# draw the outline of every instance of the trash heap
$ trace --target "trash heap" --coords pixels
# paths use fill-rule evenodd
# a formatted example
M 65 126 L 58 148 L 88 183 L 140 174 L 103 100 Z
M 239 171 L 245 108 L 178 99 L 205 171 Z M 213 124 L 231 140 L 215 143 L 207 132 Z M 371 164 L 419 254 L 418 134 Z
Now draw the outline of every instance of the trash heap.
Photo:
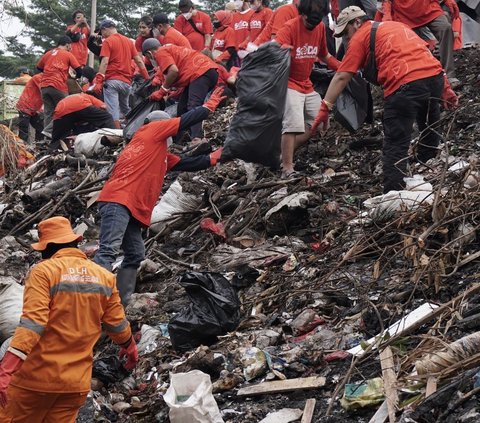
M 412 161 L 407 190 L 381 195 L 381 101 L 376 101 L 375 122 L 352 135 L 335 124 L 326 137 L 311 143 L 298 153 L 297 164 L 301 177 L 281 181 L 277 172 L 237 160 L 194 174 L 167 174 L 163 195 L 144 238 L 148 254 L 138 273 L 137 290 L 126 310 L 137 340 L 141 361 L 132 373 L 125 371 L 117 357 L 118 347 L 101 338 L 95 349 L 92 389 L 78 422 L 333 422 L 478 422 L 477 404 L 480 382 L 480 323 L 479 246 L 480 174 L 479 161 L 480 119 L 479 86 L 475 84 L 480 65 L 477 49 L 457 53 L 459 79 L 463 80 L 460 109 L 442 116 L 441 127 L 445 141 L 440 156 L 421 166 Z M 35 163 L 23 169 L 11 170 L 2 181 L 0 200 L 0 336 L 4 347 L 12 333 L 11 308 L 21 306 L 22 281 L 37 256 L 28 247 L 37 238 L 36 223 L 57 213 L 70 218 L 76 231 L 84 235 L 83 250 L 92 257 L 97 247 L 99 220 L 94 202 L 113 165 L 122 145 L 108 147 L 51 156 L 37 149 Z M 220 109 L 204 126 L 212 145 L 223 144 L 235 106 Z

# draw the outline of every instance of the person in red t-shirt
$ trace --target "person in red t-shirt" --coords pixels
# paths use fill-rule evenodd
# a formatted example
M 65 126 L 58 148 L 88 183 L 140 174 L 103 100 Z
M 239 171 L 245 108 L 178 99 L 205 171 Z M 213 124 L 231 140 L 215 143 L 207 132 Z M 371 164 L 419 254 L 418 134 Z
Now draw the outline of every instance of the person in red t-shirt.
M 213 24 L 215 31 L 212 43 L 212 55 L 215 61 L 223 65 L 229 70 L 233 66 L 240 63 L 236 63 L 237 57 L 235 32 L 231 26 L 232 20 L 232 13 L 224 10 L 220 10 L 214 13 L 214 17 Z
M 378 83 L 383 86 L 385 99 L 383 121 L 384 131 L 383 158 L 384 192 L 404 189 L 409 147 L 412 139 L 412 130 L 415 120 L 421 134 L 417 150 L 417 157 L 421 162 L 425 162 L 436 155 L 440 137 L 434 127 L 440 116 L 440 98 L 444 98 L 444 107 L 456 107 L 458 99 L 450 87 L 439 62 L 428 49 L 425 42 L 403 23 L 389 21 L 379 24 L 375 39 L 375 57 Z M 343 60 L 330 84 L 312 128 L 313 132 L 319 124 L 321 130 L 328 129 L 328 117 L 338 97 L 357 71 L 366 67 L 370 53 L 370 36 L 372 23 L 360 8 L 352 6 L 340 11 L 335 29 L 335 37 L 344 36 L 349 45 Z
M 271 19 L 273 15 L 273 11 L 268 7 L 269 3 L 269 0 L 250 0 L 250 8 L 255 12 L 250 16 L 249 25 L 249 34 L 247 38 L 240 47 L 247 49 L 248 42 L 252 42 L 256 40 Z
M 293 0 L 291 4 L 287 5 L 283 5 L 276 9 L 271 18 L 265 27 L 262 31 L 253 42 L 255 45 L 259 46 L 275 38 L 278 31 L 283 27 L 285 23 L 292 19 L 296 18 L 298 15 L 298 6 L 299 0 Z
M 205 13 L 196 9 L 191 0 L 180 0 L 178 7 L 181 13 L 174 21 L 174 28 L 186 37 L 190 43 L 192 49 L 199 51 L 208 51 L 210 48 L 213 30 L 212 23 L 210 17 Z
M 339 64 L 338 60 L 329 54 L 327 49 L 325 28 L 322 19 L 328 12 L 328 0 L 301 0 L 298 9 L 300 16 L 287 22 L 276 35 L 276 41 L 280 44 L 291 48 L 291 59 L 290 70 L 284 115 L 282 126 L 282 177 L 291 177 L 295 175 L 293 161 L 294 151 L 310 139 L 310 128 L 320 107 L 321 97 L 314 89 L 310 77 L 314 62 L 321 59 L 331 69 L 336 70 Z
M 118 158 L 109 179 L 102 190 L 98 199 L 101 218 L 99 248 L 93 260 L 109 271 L 122 248 L 125 257 L 117 274 L 117 287 L 124 305 L 128 304 L 129 299 L 135 288 L 137 268 L 144 259 L 145 252 L 141 229 L 149 226 L 153 209 L 161 193 L 165 173 L 170 170 L 199 170 L 190 165 L 189 169 L 179 167 L 180 157 L 168 153 L 167 149 L 172 137 L 182 130 L 204 120 L 214 110 L 223 99 L 220 87 L 204 105 L 191 110 L 180 117 L 171 118 L 164 112 L 156 111 L 148 115 L 144 126 L 137 131 Z M 213 157 L 203 168 L 214 165 L 218 158 Z
M 156 38 L 159 39 L 162 45 L 171 44 L 176 45 L 181 47 L 192 48 L 191 44 L 187 38 L 177 30 L 171 26 L 168 16 L 163 13 L 161 13 L 154 16 L 153 20 L 153 24 L 156 31 L 160 35 Z
M 100 100 L 93 96 L 85 93 L 80 93 L 68 96 L 63 99 L 57 104 L 53 117 L 53 123 L 52 140 L 50 144 L 50 149 L 56 149 L 59 145 L 59 140 L 69 135 L 74 129 L 76 134 L 94 131 L 101 128 L 109 128 L 114 129 L 115 127 L 112 117 L 106 109 L 106 105 Z
M 40 86 L 42 77 L 42 73 L 38 73 L 31 78 L 26 84 L 19 99 L 16 104 L 16 108 L 19 113 L 19 121 L 18 125 L 19 129 L 19 137 L 28 143 L 29 129 L 30 124 L 35 129 L 36 133 L 35 139 L 37 140 L 41 139 L 41 133 L 43 129 L 43 117 L 40 112 L 43 105 Z
M 87 62 L 88 54 L 88 49 L 87 45 L 88 39 L 90 35 L 90 28 L 87 22 L 86 18 L 84 14 L 81 10 L 76 10 L 72 15 L 72 17 L 74 24 L 67 27 L 66 34 L 72 41 L 72 53 L 77 59 L 81 66 L 85 66 Z
M 239 56 L 242 60 L 246 55 L 247 53 L 245 49 L 248 42 L 249 32 L 249 24 L 251 16 L 256 12 L 251 9 L 248 1 L 244 1 L 241 10 L 233 14 L 233 20 L 231 25 L 234 30 L 236 40 L 236 44 Z
M 95 86 L 92 91 L 97 95 L 100 95 L 103 88 L 103 95 L 108 111 L 112 116 L 115 122 L 116 128 L 120 128 L 120 117 L 124 117 L 130 111 L 129 102 L 130 89 L 133 76 L 132 59 L 134 60 L 139 69 L 141 76 L 146 80 L 149 76 L 141 56 L 136 50 L 133 42 L 128 38 L 118 33 L 114 22 L 110 20 L 103 20 L 100 25 L 101 34 L 104 39 L 100 53 L 101 59 L 100 65 L 95 80 Z
M 138 30 L 138 35 L 135 41 L 135 47 L 138 53 L 142 53 L 142 47 L 143 43 L 146 39 L 154 37 L 153 30 L 153 20 L 151 16 L 146 15 L 141 17 L 139 21 Z
M 168 94 L 173 87 L 178 88 L 184 88 L 178 104 L 177 113 L 179 116 L 188 111 L 202 104 L 208 93 L 216 86 L 218 79 L 218 66 L 215 62 L 205 55 L 197 51 L 173 45 L 161 46 L 157 39 L 151 39 L 146 41 L 143 46 L 144 55 L 158 64 L 157 75 L 151 83 L 156 84 L 155 79 L 163 80 L 161 88 L 153 93 L 149 98 L 154 101 L 159 101 Z M 203 135 L 201 124 L 200 122 L 190 128 L 192 141 L 196 142 L 200 140 Z
M 41 86 L 42 99 L 44 106 L 44 129 L 42 133 L 51 139 L 52 121 L 52 115 L 57 104 L 60 100 L 68 95 L 68 90 L 67 81 L 69 74 L 69 67 L 75 69 L 77 79 L 81 76 L 81 66 L 75 57 L 71 52 L 71 38 L 64 36 L 57 41 L 57 47 L 49 51 L 43 55 L 37 64 L 37 69 L 43 73 L 40 88 Z

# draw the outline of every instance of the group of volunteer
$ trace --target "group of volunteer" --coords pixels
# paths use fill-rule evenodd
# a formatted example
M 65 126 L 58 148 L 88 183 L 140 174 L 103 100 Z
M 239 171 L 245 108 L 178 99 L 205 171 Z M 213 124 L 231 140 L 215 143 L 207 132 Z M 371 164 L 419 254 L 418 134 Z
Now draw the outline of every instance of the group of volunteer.
M 436 127 L 442 107 L 449 110 L 459 104 L 451 85 L 457 86 L 453 56 L 454 40 L 458 33 L 452 30 L 452 22 L 460 18 L 455 0 L 384 0 L 378 10 L 374 0 L 295 0 L 272 11 L 267 0 L 232 1 L 211 16 L 201 11 L 189 0 L 180 0 L 178 14 L 172 25 L 167 14 L 161 13 L 140 18 L 138 39 L 132 40 L 119 33 L 115 22 L 105 19 L 93 34 L 82 11 L 74 11 L 72 23 L 53 49 L 44 54 L 36 66 L 40 72 L 27 81 L 24 92 L 17 105 L 22 124 L 19 135 L 27 138 L 29 123 L 39 132 L 39 111 L 44 111 L 43 133 L 54 145 L 82 122 L 97 127 L 120 128 L 130 110 L 129 100 L 133 79 L 150 80 L 154 90 L 148 99 L 152 102 L 177 100 L 177 117 L 172 118 L 164 111 L 152 111 L 119 156 L 97 202 L 101 218 L 99 248 L 92 263 L 76 246 L 82 238 L 74 233 L 67 219 L 57 216 L 41 222 L 38 227 L 39 241 L 31 247 L 41 252 L 43 260 L 32 269 L 26 281 L 23 313 L 10 346 L 0 365 L 0 422 L 73 422 L 89 391 L 94 347 L 103 329 L 118 346 L 126 369 L 134 368 L 138 359 L 136 345 L 123 310 L 135 289 L 137 269 L 146 256 L 141 230 L 149 226 L 152 211 L 161 193 L 165 173 L 170 170 L 195 171 L 217 164 L 222 150 L 196 157 L 180 157 L 167 152 L 172 140 L 187 131 L 193 144 L 202 142 L 202 123 L 225 99 L 225 90 L 246 56 L 272 40 L 290 52 L 290 68 L 282 126 L 281 155 L 281 178 L 296 177 L 294 157 L 296 150 L 311 138 L 321 136 L 329 127 L 330 115 L 340 94 L 359 71 L 384 89 L 384 134 L 383 157 L 384 191 L 404 189 L 414 122 L 418 125 L 420 136 L 415 158 L 423 164 L 437 154 L 441 137 Z M 323 99 L 315 90 L 309 76 L 316 61 L 336 72 Z M 429 29 L 438 43 L 440 61 L 436 59 L 429 48 L 430 35 L 422 37 Z M 86 66 L 89 49 L 100 58 L 98 71 Z M 80 77 L 85 83 L 80 93 L 69 95 L 69 86 Z M 124 256 L 116 277 L 111 273 L 113 264 L 123 250 Z M 334 22 L 329 25 L 329 12 Z

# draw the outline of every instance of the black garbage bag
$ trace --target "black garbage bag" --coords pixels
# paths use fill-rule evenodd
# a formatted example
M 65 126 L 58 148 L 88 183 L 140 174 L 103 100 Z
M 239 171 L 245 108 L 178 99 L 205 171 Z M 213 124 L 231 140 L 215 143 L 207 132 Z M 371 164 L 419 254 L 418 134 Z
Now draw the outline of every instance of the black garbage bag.
M 123 130 L 123 135 L 127 142 L 131 140 L 136 132 L 144 123 L 145 117 L 151 112 L 157 110 L 164 110 L 165 106 L 165 102 L 163 100 L 159 102 L 146 99 L 136 105 L 126 116 L 127 120 L 127 124 Z
M 159 88 L 152 86 L 152 80 L 150 79 L 145 80 L 138 75 L 132 80 L 132 86 L 130 91 L 131 93 L 129 97 L 129 104 L 130 108 L 133 108 L 146 99 L 156 90 Z
M 332 79 L 335 73 L 335 71 L 327 69 L 327 68 L 317 63 L 315 63 L 310 75 L 310 79 L 313 84 L 315 91 L 320 94 L 321 97 L 324 98 L 325 94 Z
M 220 274 L 215 273 L 188 272 L 181 276 L 179 282 L 185 289 L 191 303 L 170 319 L 168 326 L 169 335 L 173 346 L 177 351 L 182 352 L 193 349 L 201 345 L 210 345 L 216 342 L 218 337 L 236 329 L 240 321 L 240 304 L 236 292 L 230 285 L 229 281 Z
M 290 64 L 290 50 L 281 48 L 277 43 L 272 42 L 262 46 L 255 52 L 249 54 L 244 60 L 238 75 L 236 86 L 238 98 L 237 109 L 228 132 L 220 161 L 227 161 L 237 158 L 250 162 L 259 163 L 274 168 L 278 168 L 280 161 L 282 120 L 284 111 Z
M 119 381 L 123 379 L 129 375 L 129 373 L 123 366 L 120 360 L 115 356 L 109 356 L 94 361 L 92 371 L 92 377 L 98 379 L 106 385 L 108 385 Z

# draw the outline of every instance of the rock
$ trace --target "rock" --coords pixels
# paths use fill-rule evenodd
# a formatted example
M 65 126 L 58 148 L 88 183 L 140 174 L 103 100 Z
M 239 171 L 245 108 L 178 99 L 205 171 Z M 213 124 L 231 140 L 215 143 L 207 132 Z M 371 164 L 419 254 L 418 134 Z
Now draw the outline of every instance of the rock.
M 256 331 L 255 334 L 256 341 L 255 342 L 256 347 L 263 350 L 267 347 L 271 346 L 276 345 L 281 337 L 281 334 L 269 329 L 260 331 Z
M 270 413 L 263 419 L 258 423 L 287 423 L 299 420 L 303 413 L 303 410 L 299 409 L 284 408 L 284 409 Z
M 213 393 L 217 393 L 227 391 L 232 389 L 245 381 L 240 375 L 230 372 L 223 370 L 220 375 L 219 379 L 213 383 L 212 388 Z

